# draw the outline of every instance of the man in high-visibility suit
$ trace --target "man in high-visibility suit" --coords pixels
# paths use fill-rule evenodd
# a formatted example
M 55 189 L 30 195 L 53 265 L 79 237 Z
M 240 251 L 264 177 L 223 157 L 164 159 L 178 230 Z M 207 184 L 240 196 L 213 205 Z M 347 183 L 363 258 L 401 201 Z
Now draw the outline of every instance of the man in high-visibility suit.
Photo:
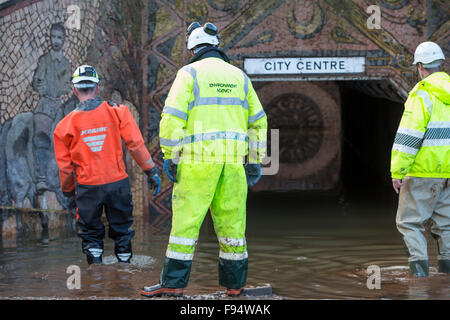
M 450 273 L 450 76 L 444 72 L 439 72 L 441 61 L 445 59 L 442 50 L 435 42 L 424 42 L 417 47 L 414 57 L 414 64 L 418 65 L 419 74 L 422 80 L 410 91 L 392 150 L 391 171 L 393 186 L 396 193 L 400 191 L 399 202 L 396 221 L 398 229 L 402 235 L 409 255 L 409 264 L 411 273 L 416 276 L 429 276 L 429 264 L 427 250 L 427 240 L 423 234 L 425 222 L 430 219 L 432 223 L 431 232 L 438 243 L 439 252 L 438 259 L 438 271 Z
M 209 208 L 219 243 L 219 284 L 227 288 L 227 294 L 231 296 L 240 294 L 246 282 L 248 263 L 247 245 L 245 235 L 247 189 L 258 181 L 261 176 L 261 160 L 265 156 L 267 129 L 267 117 L 248 77 L 243 71 L 231 65 L 225 53 L 218 48 L 219 40 L 217 28 L 209 22 L 202 26 L 197 22 L 193 22 L 188 29 L 186 43 L 193 56 L 187 65 L 179 70 L 166 100 L 160 124 L 160 144 L 165 158 L 164 169 L 169 178 L 175 182 L 172 197 L 172 227 L 164 265 L 160 279 L 160 283 L 154 286 L 144 287 L 141 294 L 145 296 L 174 295 L 181 295 L 188 282 L 192 262 L 200 228 Z M 248 154 L 248 162 L 244 167 L 244 158 Z M 176 159 L 179 152 L 180 160 L 178 166 Z
M 94 68 L 86 64 L 77 68 L 72 78 L 74 94 L 79 98 L 80 104 L 57 124 L 53 134 L 55 155 L 59 170 L 61 188 L 65 196 L 71 198 L 76 205 L 78 234 L 82 241 L 82 250 L 86 255 L 88 264 L 102 264 L 103 240 L 106 231 L 101 218 L 104 208 L 109 225 L 109 237 L 115 241 L 115 254 L 119 262 L 129 263 L 132 256 L 131 240 L 134 235 L 132 214 L 133 208 L 132 198 L 128 176 L 125 170 L 122 147 L 122 140 L 132 156 L 147 175 L 150 188 L 154 188 L 154 196 L 160 191 L 159 169 L 155 165 L 145 145 L 140 131 L 128 107 L 123 105 L 116 105 L 96 99 L 99 77 Z

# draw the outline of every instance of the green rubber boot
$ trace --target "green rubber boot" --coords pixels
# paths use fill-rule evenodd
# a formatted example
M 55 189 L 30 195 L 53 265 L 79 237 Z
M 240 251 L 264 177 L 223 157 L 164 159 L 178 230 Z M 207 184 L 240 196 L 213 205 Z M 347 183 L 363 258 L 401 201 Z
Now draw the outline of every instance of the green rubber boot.
M 429 274 L 429 264 L 428 260 L 419 260 L 415 261 L 412 261 L 409 263 L 410 271 L 413 276 L 422 277 L 427 277 Z
M 450 273 L 450 260 L 438 260 L 438 272 L 443 273 Z

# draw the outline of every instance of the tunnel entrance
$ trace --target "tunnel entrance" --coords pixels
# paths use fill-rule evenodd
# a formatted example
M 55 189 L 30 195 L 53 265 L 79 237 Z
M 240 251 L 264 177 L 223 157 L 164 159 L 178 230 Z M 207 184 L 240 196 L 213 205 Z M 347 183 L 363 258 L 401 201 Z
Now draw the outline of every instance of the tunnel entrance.
M 340 83 L 340 87 L 342 114 L 342 161 L 341 174 L 343 190 L 347 199 L 354 199 L 375 198 L 381 201 L 398 201 L 392 189 L 390 174 L 390 168 L 391 150 L 394 139 L 403 111 L 404 98 L 398 95 L 388 81 L 348 81 Z
M 388 80 L 359 80 L 357 81 L 254 81 L 253 84 L 268 116 L 269 129 L 268 150 L 269 156 L 271 147 L 270 129 L 279 129 L 279 159 L 280 165 L 278 174 L 273 176 L 263 176 L 260 182 L 251 190 L 256 191 L 280 191 L 284 192 L 301 191 L 327 192 L 337 194 L 343 194 L 347 197 L 360 197 L 376 195 L 382 197 L 393 198 L 390 183 L 390 159 L 392 143 L 403 111 L 403 99 L 397 92 L 395 87 Z

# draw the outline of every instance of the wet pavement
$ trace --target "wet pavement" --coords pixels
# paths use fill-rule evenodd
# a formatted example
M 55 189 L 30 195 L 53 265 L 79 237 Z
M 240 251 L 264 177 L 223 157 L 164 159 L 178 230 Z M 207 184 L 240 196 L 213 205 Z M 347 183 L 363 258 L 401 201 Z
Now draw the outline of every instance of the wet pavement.
M 217 259 L 219 249 L 211 220 L 208 215 L 202 228 L 193 263 L 189 284 L 182 299 L 403 299 L 450 299 L 450 275 L 438 273 L 436 269 L 436 244 L 429 239 L 430 263 L 431 269 L 429 278 L 416 278 L 409 276 L 406 256 L 400 236 L 395 227 L 395 204 L 380 202 L 343 204 L 337 197 L 303 197 L 296 195 L 272 195 L 250 196 L 248 207 L 247 234 L 249 257 L 248 285 L 253 286 L 272 284 L 274 294 L 270 296 L 229 298 L 225 296 L 223 287 L 218 286 Z M 136 219 L 134 226 L 136 235 L 133 241 L 134 256 L 130 265 L 119 264 L 113 254 L 113 242 L 109 238 L 105 239 L 104 265 L 88 267 L 80 248 L 80 241 L 73 229 L 50 230 L 48 234 L 36 233 L 1 238 L 0 261 L 0 299 L 148 299 L 139 295 L 143 286 L 157 283 L 164 259 L 168 238 L 167 231 L 153 229 L 145 218 Z M 372 265 L 379 266 L 381 271 L 380 289 L 368 289 L 367 282 L 370 275 L 366 269 Z M 67 272 L 67 267 L 77 265 L 81 272 L 81 289 L 68 289 L 67 280 L 72 274 Z

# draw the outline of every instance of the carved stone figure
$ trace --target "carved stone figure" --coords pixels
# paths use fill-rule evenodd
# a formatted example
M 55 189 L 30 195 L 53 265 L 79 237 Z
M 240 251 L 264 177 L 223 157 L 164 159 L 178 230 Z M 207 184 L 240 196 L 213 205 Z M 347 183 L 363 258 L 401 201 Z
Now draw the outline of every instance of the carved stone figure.
M 35 154 L 36 172 L 36 189 L 38 193 L 42 193 L 48 190 L 58 192 L 58 184 L 54 182 L 55 174 L 57 179 L 57 170 L 52 143 L 52 138 L 53 130 L 57 122 L 62 119 L 65 113 L 64 106 L 61 99 L 63 95 L 69 94 L 71 89 L 70 84 L 71 73 L 69 61 L 64 56 L 62 50 L 66 35 L 63 24 L 57 23 L 51 26 L 50 34 L 51 42 L 51 48 L 49 52 L 40 57 L 37 68 L 34 75 L 33 82 L 34 87 L 40 96 L 39 101 L 34 111 L 34 124 L 35 130 L 33 141 Z

